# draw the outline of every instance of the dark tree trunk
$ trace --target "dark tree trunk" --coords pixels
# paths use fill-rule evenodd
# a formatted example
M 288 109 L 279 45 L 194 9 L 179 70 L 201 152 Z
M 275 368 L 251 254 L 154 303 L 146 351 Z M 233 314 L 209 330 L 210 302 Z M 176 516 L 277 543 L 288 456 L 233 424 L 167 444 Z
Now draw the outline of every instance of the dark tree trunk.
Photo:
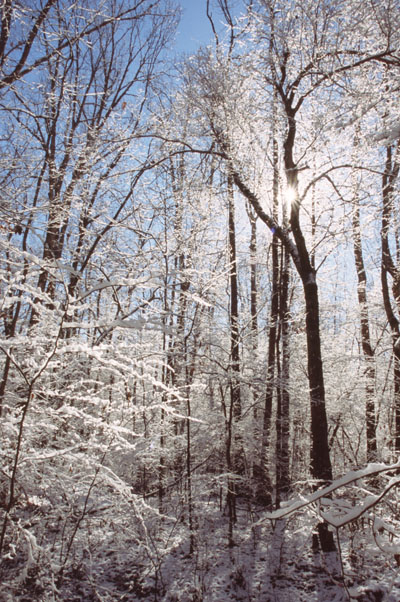
M 285 107 L 288 129 L 284 145 L 284 160 L 288 187 L 292 201 L 290 217 L 290 224 L 295 242 L 297 252 L 294 256 L 295 264 L 302 281 L 305 301 L 308 375 L 310 394 L 311 424 L 311 455 L 310 462 L 311 474 L 315 481 L 315 487 L 327 484 L 332 481 L 332 468 L 329 451 L 327 417 L 326 412 L 324 379 L 321 349 L 319 299 L 316 277 L 316 271 L 312 263 L 310 254 L 307 249 L 299 218 L 300 201 L 298 191 L 298 169 L 293 157 L 294 144 L 296 133 L 296 125 L 295 116 L 300 104 L 294 110 L 286 98 Z M 323 552 L 330 552 L 336 550 L 333 535 L 326 523 L 318 523 L 318 534 L 319 544 Z M 316 547 L 317 536 L 314 536 L 314 547 Z
M 272 280 L 271 285 L 271 299 L 268 338 L 268 348 L 267 371 L 265 401 L 262 437 L 260 471 L 262 478 L 260 485 L 261 487 L 257 494 L 258 499 L 268 506 L 272 504 L 272 485 L 270 475 L 270 469 L 268 457 L 270 446 L 270 442 L 273 396 L 276 389 L 275 369 L 276 361 L 276 353 L 277 337 L 279 317 L 279 237 L 273 232 L 271 247 L 271 255 L 272 265 L 271 276 Z M 273 220 L 278 221 L 279 195 L 279 173 L 278 164 L 279 160 L 278 151 L 278 145 L 275 132 L 276 126 L 276 103 L 274 98 L 273 109 L 273 138 L 272 143 L 273 165 Z
M 392 340 L 394 363 L 394 371 L 393 375 L 394 383 L 393 409 L 394 413 L 394 449 L 397 454 L 400 452 L 400 323 L 399 319 L 396 315 L 391 302 L 388 283 L 388 274 L 390 274 L 392 281 L 392 291 L 394 300 L 394 304 L 398 313 L 400 310 L 400 273 L 398 267 L 395 263 L 391 253 L 388 236 L 391 224 L 391 219 L 393 208 L 393 200 L 394 184 L 398 177 L 400 166 L 395 156 L 393 156 L 393 148 L 388 145 L 386 155 L 386 161 L 385 170 L 382 180 L 382 224 L 381 229 L 382 257 L 381 274 L 382 292 L 385 310 L 392 334 Z
M 290 405 L 289 382 L 290 352 L 289 351 L 289 262 L 290 260 L 288 250 L 282 246 L 281 251 L 281 263 L 279 289 L 279 314 L 280 332 L 277 343 L 278 386 L 277 390 L 278 396 L 276 426 L 276 506 L 278 509 L 282 500 L 287 498 L 290 488 L 289 463 Z
M 303 281 L 306 309 L 306 327 L 309 383 L 310 389 L 311 411 L 311 434 L 312 438 L 311 455 L 311 472 L 318 485 L 325 484 L 332 480 L 332 469 L 328 445 L 328 433 L 325 400 L 325 393 L 322 363 L 319 321 L 319 309 L 318 290 L 314 272 L 310 273 L 307 280 Z
M 242 435 L 240 431 L 241 426 L 240 423 L 242 415 L 240 375 L 240 343 L 239 320 L 239 299 L 237 266 L 235 220 L 235 213 L 232 176 L 228 175 L 228 229 L 229 251 L 230 269 L 229 274 L 230 298 L 230 389 L 232 416 L 233 438 L 233 470 L 239 476 L 244 477 L 245 471 L 245 462 Z M 234 485 L 235 492 L 240 490 Z
M 300 205 L 298 191 L 298 170 L 293 158 L 293 151 L 296 132 L 295 110 L 286 104 L 286 110 L 288 121 L 288 130 L 284 146 L 284 158 L 288 189 L 292 192 L 289 196 L 293 199 L 291 208 L 290 223 L 295 241 L 297 253 L 295 264 L 302 281 L 304 293 L 306 316 L 306 330 L 309 386 L 310 390 L 311 418 L 311 473 L 316 482 L 317 486 L 329 483 L 332 479 L 332 469 L 329 452 L 327 418 L 326 413 L 324 379 L 322 361 L 319 318 L 319 298 L 316 277 L 316 271 L 311 264 L 311 260 L 300 225 L 299 213 Z
M 235 217 L 232 178 L 228 177 L 228 217 L 230 269 L 229 273 L 230 293 L 230 330 L 231 352 L 231 400 L 233 408 L 233 415 L 236 420 L 240 420 L 242 411 L 241 406 L 240 381 L 240 351 L 239 340 L 240 336 L 239 329 L 239 311 L 237 265 L 236 248 Z
M 289 195 L 293 198 L 290 219 L 290 225 L 294 240 L 290 237 L 286 228 L 279 226 L 277 220 L 265 212 L 257 197 L 248 187 L 233 166 L 229 151 L 229 146 L 219 134 L 217 138 L 223 153 L 230 167 L 234 182 L 251 204 L 259 217 L 283 243 L 290 253 L 302 281 L 304 293 L 306 314 L 306 331 L 311 414 L 311 456 L 310 460 L 311 474 L 315 481 L 315 487 L 332 482 L 332 468 L 330 460 L 323 371 L 322 364 L 319 318 L 319 306 L 318 289 L 316 279 L 316 270 L 312 267 L 311 260 L 300 225 L 299 214 L 300 205 L 298 191 L 298 169 L 293 157 L 293 153 L 296 131 L 295 115 L 301 104 L 299 102 L 294 109 L 290 104 L 293 99 L 289 101 L 284 95 L 281 87 L 279 91 L 284 102 L 288 128 L 284 144 L 284 162 L 288 189 L 292 189 L 293 194 Z M 319 531 L 319 538 L 322 550 L 327 552 L 335 549 L 333 535 L 328 529 L 326 524 L 321 524 Z

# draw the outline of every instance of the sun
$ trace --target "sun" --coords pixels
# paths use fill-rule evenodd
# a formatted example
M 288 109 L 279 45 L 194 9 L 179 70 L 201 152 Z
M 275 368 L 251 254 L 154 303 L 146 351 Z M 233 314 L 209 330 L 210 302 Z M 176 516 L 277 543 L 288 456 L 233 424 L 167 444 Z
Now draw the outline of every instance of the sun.
M 292 186 L 288 185 L 286 189 L 285 194 L 286 206 L 287 204 L 288 209 L 290 209 L 297 199 L 297 193 L 296 189 Z

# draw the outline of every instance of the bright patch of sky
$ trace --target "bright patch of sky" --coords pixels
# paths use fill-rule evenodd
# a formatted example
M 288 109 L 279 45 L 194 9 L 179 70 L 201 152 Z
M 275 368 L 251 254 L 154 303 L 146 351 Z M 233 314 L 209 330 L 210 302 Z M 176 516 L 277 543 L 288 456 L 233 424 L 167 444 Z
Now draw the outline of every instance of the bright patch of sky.
M 206 8 L 207 4 L 206 0 L 180 0 L 180 4 L 182 8 L 182 16 L 178 28 L 176 39 L 176 51 L 191 54 L 197 51 L 198 47 L 207 45 L 213 41 L 213 36 L 211 27 L 206 12 Z
M 177 53 L 194 54 L 200 46 L 215 45 L 214 36 L 210 22 L 207 16 L 207 0 L 176 0 L 182 9 L 182 16 L 178 28 L 175 40 L 175 49 Z M 225 19 L 215 0 L 210 0 L 210 13 L 219 37 L 222 42 L 227 32 L 225 23 Z M 243 12 L 243 3 L 239 0 L 231 0 L 229 3 L 229 9 L 234 21 Z

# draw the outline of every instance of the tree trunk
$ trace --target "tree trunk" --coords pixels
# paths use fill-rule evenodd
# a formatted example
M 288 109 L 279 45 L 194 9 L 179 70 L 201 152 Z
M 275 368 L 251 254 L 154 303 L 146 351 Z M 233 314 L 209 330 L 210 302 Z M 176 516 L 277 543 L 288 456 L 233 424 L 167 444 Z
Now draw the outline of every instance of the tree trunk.
M 270 470 L 268 458 L 270 443 L 270 439 L 273 395 L 276 388 L 275 373 L 277 334 L 279 318 L 279 242 L 277 234 L 273 233 L 271 246 L 272 264 L 272 271 L 270 317 L 268 336 L 268 347 L 267 370 L 265 402 L 261 454 L 261 459 L 262 491 L 258 491 L 258 498 L 264 502 L 269 507 L 272 501 L 272 485 L 269 470 Z M 278 144 L 276 134 L 276 98 L 274 95 L 272 110 L 273 116 L 272 153 L 273 163 L 273 201 L 272 216 L 276 223 L 278 219 L 279 197 L 279 163 Z
M 386 314 L 392 334 L 392 339 L 394 362 L 394 371 L 393 375 L 394 383 L 394 396 L 393 400 L 394 420 L 394 449 L 397 454 L 400 452 L 400 322 L 393 309 L 390 297 L 387 275 L 390 274 L 392 278 L 392 290 L 394 299 L 394 303 L 399 313 L 400 309 L 400 275 L 398 267 L 395 263 L 392 256 L 389 244 L 389 233 L 393 208 L 393 200 L 394 184 L 398 177 L 400 166 L 396 156 L 399 151 L 399 146 L 396 147 L 394 157 L 392 147 L 388 145 L 386 153 L 386 160 L 385 171 L 382 178 L 382 219 L 381 232 L 382 254 L 381 277 L 383 301 Z
M 361 343 L 366 366 L 365 374 L 366 382 L 365 388 L 366 400 L 365 405 L 366 437 L 367 462 L 375 462 L 377 458 L 376 424 L 375 405 L 375 375 L 374 352 L 371 343 L 366 289 L 367 281 L 362 250 L 359 201 L 357 196 L 354 200 L 353 219 L 352 218 L 353 229 L 354 255 L 358 281 L 357 286 L 357 291 L 360 314 L 360 325 Z
M 366 367 L 365 372 L 365 394 L 366 398 L 365 403 L 366 447 L 367 462 L 374 462 L 377 458 L 377 445 L 376 434 L 377 424 L 375 408 L 375 355 L 372 347 L 370 334 L 369 321 L 367 297 L 367 281 L 362 246 L 360 219 L 360 211 L 359 188 L 356 171 L 353 169 L 353 211 L 352 218 L 353 240 L 353 245 L 355 264 L 357 275 L 357 292 L 360 315 L 360 326 L 361 344 Z M 358 152 L 359 144 L 359 136 L 360 126 L 358 123 L 356 130 L 354 141 L 354 150 Z
M 284 145 L 284 159 L 288 189 L 292 200 L 290 218 L 290 223 L 295 241 L 297 253 L 295 264 L 301 278 L 303 286 L 306 312 L 306 330 L 309 386 L 310 392 L 311 418 L 311 473 L 316 482 L 316 486 L 327 484 L 332 480 L 332 469 L 329 452 L 327 418 L 326 413 L 324 379 L 322 361 L 319 318 L 319 298 L 316 277 L 316 271 L 312 266 L 309 254 L 300 224 L 299 214 L 300 204 L 298 190 L 298 170 L 293 157 L 294 142 L 296 133 L 295 110 L 286 104 L 285 108 L 288 120 L 288 130 Z
M 325 400 L 325 394 L 321 350 L 319 322 L 319 307 L 318 290 L 314 272 L 310 273 L 307 280 L 303 281 L 306 309 L 306 327 L 309 383 L 310 389 L 311 411 L 311 435 L 312 439 L 311 454 L 311 472 L 318 486 L 328 483 L 332 480 L 332 469 L 328 445 L 328 433 Z
M 301 278 L 303 286 L 306 312 L 306 330 L 308 375 L 310 394 L 311 424 L 311 455 L 310 462 L 311 474 L 315 481 L 315 488 L 330 483 L 332 479 L 332 468 L 329 451 L 327 417 L 326 413 L 324 380 L 321 349 L 320 328 L 319 298 L 316 277 L 316 271 L 311 262 L 311 258 L 306 246 L 305 240 L 301 229 L 299 215 L 300 203 L 298 191 L 298 169 L 293 157 L 294 144 L 296 133 L 296 125 L 295 116 L 299 106 L 294 110 L 286 99 L 285 108 L 287 117 L 288 129 L 284 145 L 284 159 L 288 189 L 292 200 L 290 219 L 290 223 L 296 245 L 295 264 Z M 336 550 L 333 535 L 326 523 L 318 523 L 318 540 L 323 552 L 330 552 Z M 317 535 L 313 540 L 313 547 L 317 548 Z
M 278 251 L 279 241 L 274 234 L 271 247 L 272 255 L 272 284 L 270 314 L 270 319 L 268 333 L 268 345 L 267 368 L 266 387 L 262 437 L 260 460 L 260 481 L 257 492 L 257 500 L 270 507 L 272 500 L 272 485 L 270 475 L 269 456 L 273 397 L 275 388 L 275 373 L 276 349 L 279 302 L 278 280 L 279 276 Z
M 236 249 L 235 216 L 232 179 L 230 175 L 228 178 L 228 228 L 230 269 L 229 273 L 230 291 L 230 330 L 231 352 L 231 400 L 233 408 L 233 415 L 235 420 L 239 421 L 242 413 L 241 404 L 240 379 L 240 354 L 239 339 L 238 290 L 237 267 Z
M 277 220 L 265 212 L 257 197 L 248 187 L 239 174 L 234 168 L 230 154 L 228 145 L 218 132 L 217 139 L 230 168 L 235 184 L 252 205 L 257 214 L 262 220 L 282 242 L 288 250 L 302 281 L 304 293 L 306 314 L 306 332 L 311 414 L 311 455 L 310 462 L 311 474 L 315 481 L 315 487 L 326 484 L 332 481 L 332 469 L 329 451 L 323 368 L 322 363 L 319 318 L 319 306 L 318 289 L 316 279 L 316 271 L 312 266 L 310 257 L 300 225 L 299 217 L 298 170 L 293 158 L 293 153 L 296 130 L 295 116 L 300 104 L 293 108 L 280 89 L 284 101 L 288 127 L 284 145 L 284 162 L 288 189 L 292 202 L 290 218 L 290 225 L 294 240 L 289 236 L 287 228 L 279 226 Z M 326 523 L 321 523 L 319 530 L 320 542 L 323 551 L 332 551 L 335 547 L 332 533 L 328 531 Z
M 279 508 L 282 499 L 287 499 L 290 488 L 289 463 L 290 406 L 289 383 L 290 352 L 289 345 L 289 254 L 286 248 L 281 247 L 281 261 L 279 295 L 279 312 L 280 334 L 277 341 L 278 393 L 276 428 L 276 508 Z
M 228 231 L 229 251 L 230 269 L 229 273 L 230 295 L 230 384 L 231 408 L 233 435 L 231 442 L 233 445 L 232 468 L 235 474 L 243 478 L 245 474 L 245 463 L 243 441 L 240 422 L 242 415 L 241 398 L 240 375 L 240 352 L 239 313 L 238 285 L 236 248 L 235 215 L 232 175 L 228 174 Z M 240 488 L 233 480 L 231 485 L 232 493 L 229 497 L 231 503 L 235 504 L 235 497 L 240 491 L 244 492 L 244 482 Z
M 400 336 L 396 341 L 393 346 L 394 362 L 394 397 L 393 402 L 394 408 L 394 451 L 397 457 L 399 456 L 400 452 Z

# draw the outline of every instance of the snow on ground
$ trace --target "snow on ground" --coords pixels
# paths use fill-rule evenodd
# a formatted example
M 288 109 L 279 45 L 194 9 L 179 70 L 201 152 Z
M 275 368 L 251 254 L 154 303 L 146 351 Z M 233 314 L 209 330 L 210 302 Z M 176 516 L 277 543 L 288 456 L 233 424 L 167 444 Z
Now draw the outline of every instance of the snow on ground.
M 62 558 L 74 527 L 66 522 L 53 523 L 47 516 L 47 543 L 30 541 L 31 558 L 10 557 L 3 566 L 0 602 L 113 602 L 222 602 L 226 601 L 269 602 L 340 602 L 348 600 L 400 602 L 400 580 L 399 569 L 394 556 L 381 550 L 369 525 L 359 522 L 340 529 L 340 540 L 345 578 L 345 588 L 340 565 L 332 558 L 313 552 L 311 544 L 317 518 L 311 508 L 275 522 L 261 519 L 267 514 L 260 508 L 257 513 L 245 500 L 238 503 L 233 547 L 228 547 L 228 518 L 218 499 L 197 499 L 194 508 L 194 552 L 189 554 L 190 536 L 185 508 L 178 499 L 166 509 L 163 518 L 148 504 L 120 504 L 117 513 L 111 499 L 93 499 L 90 511 L 80 525 L 67 563 L 60 579 L 60 566 L 56 560 Z M 37 505 L 35 517 L 31 517 L 31 526 L 45 509 Z

